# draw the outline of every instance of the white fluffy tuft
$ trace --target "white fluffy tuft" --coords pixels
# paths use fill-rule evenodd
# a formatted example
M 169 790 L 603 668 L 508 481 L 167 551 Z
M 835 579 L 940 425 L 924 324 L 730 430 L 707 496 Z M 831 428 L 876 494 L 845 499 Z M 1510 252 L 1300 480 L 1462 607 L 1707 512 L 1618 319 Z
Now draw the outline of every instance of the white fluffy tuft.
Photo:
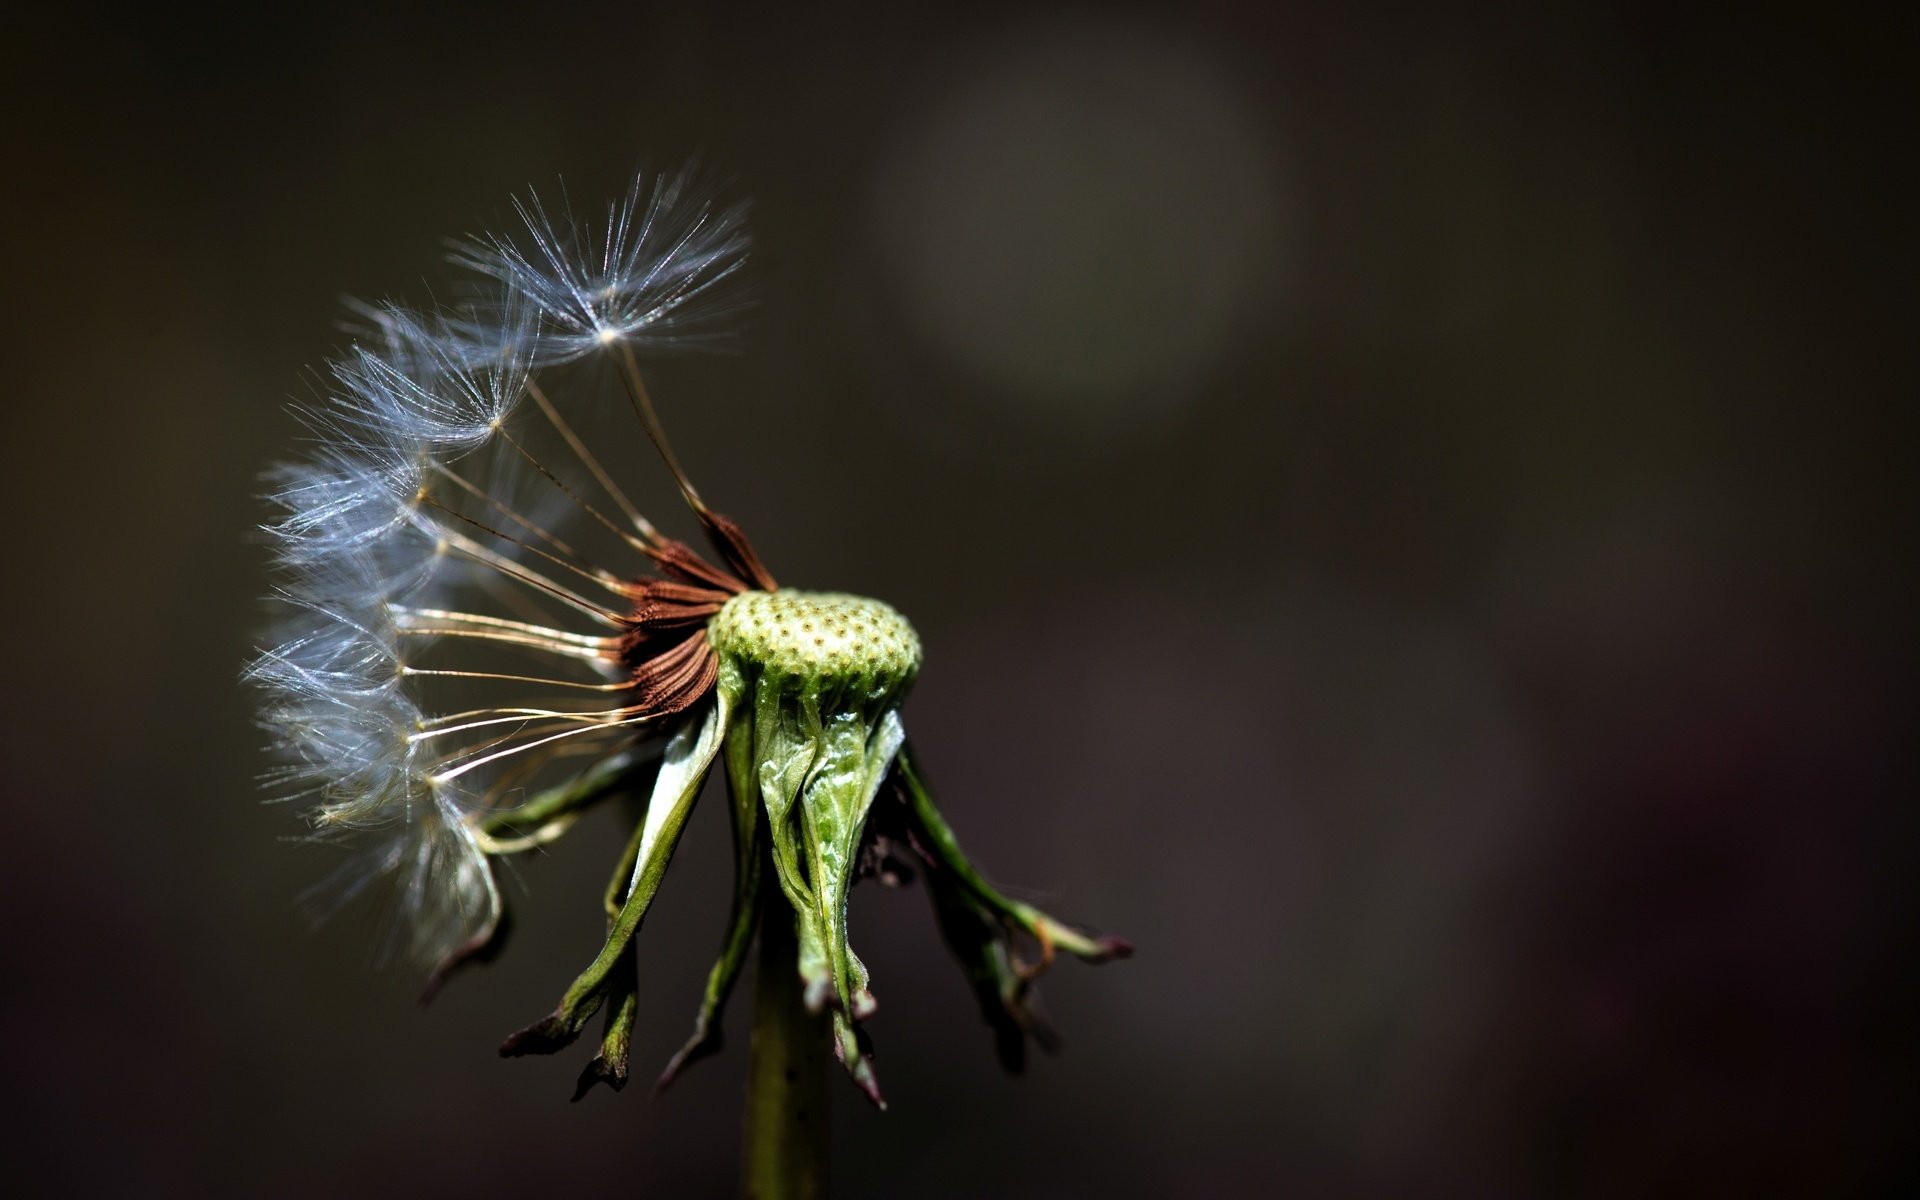
M 564 206 L 552 212 L 535 192 L 514 204 L 525 230 L 521 240 L 493 233 L 457 245 L 452 260 L 503 285 L 510 305 L 526 305 L 538 313 L 543 325 L 536 357 L 541 364 L 570 361 L 624 342 L 650 349 L 700 348 L 725 339 L 728 332 L 719 322 L 744 304 L 726 288 L 743 265 L 750 245 L 745 226 L 746 204 L 720 206 L 692 167 L 673 174 L 635 177 L 624 201 L 610 206 L 603 226 L 578 221 Z
M 641 179 L 595 228 L 530 196 L 517 204 L 525 238 L 486 237 L 461 247 L 457 260 L 485 276 L 485 294 L 464 308 L 423 312 L 390 303 L 352 305 L 352 343 L 320 372 L 320 397 L 294 409 L 315 443 L 304 460 L 275 467 L 266 478 L 272 516 L 263 526 L 279 575 L 275 629 L 246 672 L 278 760 L 267 778 L 277 795 L 308 803 L 317 839 L 354 839 L 361 851 L 320 890 L 342 900 L 381 877 L 394 883 L 396 930 L 411 957 L 435 963 L 493 929 L 501 908 L 488 860 L 476 841 L 475 822 L 514 788 L 494 761 L 531 751 L 513 768 L 540 770 L 549 745 L 585 751 L 603 698 L 561 691 L 579 704 L 497 691 L 509 682 L 597 688 L 619 669 L 597 649 L 601 636 L 546 624 L 550 610 L 616 627 L 625 596 L 613 575 L 596 567 L 555 531 L 585 506 L 510 430 L 534 370 L 622 343 L 649 349 L 711 341 L 747 249 L 743 205 L 720 207 L 686 172 Z M 466 685 L 496 706 L 450 714 L 424 701 Z M 486 654 L 532 654 L 532 667 L 499 667 Z M 539 484 L 537 498 L 516 498 L 515 478 Z

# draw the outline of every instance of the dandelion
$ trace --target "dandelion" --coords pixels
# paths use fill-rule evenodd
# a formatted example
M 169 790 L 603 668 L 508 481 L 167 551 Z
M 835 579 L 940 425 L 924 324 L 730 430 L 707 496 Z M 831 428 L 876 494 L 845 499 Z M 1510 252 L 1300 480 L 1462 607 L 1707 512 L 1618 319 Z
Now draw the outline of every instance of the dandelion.
M 388 880 L 397 899 L 394 946 L 427 968 L 429 995 L 460 967 L 498 952 L 506 931 L 497 864 L 562 838 L 586 810 L 625 799 L 637 817 L 605 893 L 606 942 L 544 1017 L 506 1039 L 502 1054 L 552 1053 L 570 1045 L 603 1013 L 603 1033 L 574 1098 L 601 1082 L 622 1087 L 636 1011 L 633 943 L 708 775 L 722 767 L 729 786 L 736 876 L 731 911 L 688 1038 L 660 1084 L 721 1045 L 721 1012 L 754 944 L 761 945 L 748 1166 L 770 1180 L 818 1177 L 818 1107 L 805 1066 L 832 1053 L 866 1096 L 882 1103 L 863 1025 L 877 1010 L 871 976 L 849 941 L 848 896 L 857 880 L 924 878 L 943 938 L 965 971 L 1008 1069 L 1020 1069 L 1027 1042 L 1052 1043 L 1033 1003 L 1032 982 L 1062 953 L 1098 963 L 1130 952 L 1122 939 L 1092 936 L 998 892 L 961 852 L 903 725 L 902 706 L 922 664 L 919 638 L 903 615 L 876 599 L 779 587 L 740 526 L 704 502 L 673 452 L 640 371 L 641 354 L 711 342 L 747 252 L 742 208 L 720 206 L 688 173 L 639 180 L 596 227 L 528 198 L 515 204 L 524 229 L 460 242 L 453 257 L 475 280 L 459 306 L 433 312 L 360 305 L 356 341 L 323 372 L 321 397 L 297 410 L 313 437 L 306 456 L 270 472 L 268 534 L 278 567 L 276 638 L 247 669 L 279 761 L 268 778 L 276 794 L 309 804 L 315 837 L 361 848 L 330 884 L 336 899 Z M 711 556 L 664 533 L 628 498 L 581 419 L 594 419 L 591 363 L 602 363 L 711 547 Z

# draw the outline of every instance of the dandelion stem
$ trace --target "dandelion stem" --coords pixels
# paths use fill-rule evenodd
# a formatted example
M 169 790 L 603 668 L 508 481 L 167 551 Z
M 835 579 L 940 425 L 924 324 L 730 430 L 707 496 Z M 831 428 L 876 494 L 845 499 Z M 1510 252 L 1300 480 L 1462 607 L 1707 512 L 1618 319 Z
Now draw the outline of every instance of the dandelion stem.
M 638 538 L 622 529 L 603 513 L 583 499 L 561 479 L 537 460 L 503 428 L 499 434 L 505 441 L 573 503 L 613 533 L 638 549 L 644 550 L 657 536 L 650 526 L 642 525 L 641 531 L 644 537 Z
M 658 540 L 657 532 L 607 473 L 592 453 L 566 422 L 540 388 L 529 380 L 528 392 L 549 421 L 561 435 L 575 454 L 628 517 L 643 539 L 650 543 Z M 586 508 L 584 502 L 576 501 Z
M 564 554 L 578 561 L 586 561 L 580 553 L 567 543 L 511 508 L 479 487 L 444 465 L 435 463 L 432 467 L 438 474 L 456 485 L 462 490 L 487 504 Z M 601 571 L 600 576 L 607 576 L 607 572 Z
M 638 364 L 630 345 L 622 341 L 619 346 L 621 377 L 633 407 L 653 445 L 674 478 L 688 506 L 697 514 L 706 514 L 708 510 L 675 456 L 640 373 Z
M 825 1016 L 809 1015 L 803 1002 L 793 911 L 778 888 L 761 889 L 760 951 L 756 980 L 743 1151 L 742 1194 L 750 1200 L 813 1200 L 827 1195 L 830 1134 L 827 1085 L 830 1033 Z
M 618 681 L 610 683 L 589 683 L 552 679 L 544 677 L 517 674 L 446 669 L 424 669 L 402 666 L 401 674 L 411 677 L 449 677 L 497 680 L 529 683 L 555 688 L 568 688 L 604 692 L 625 691 L 631 687 L 630 681 Z

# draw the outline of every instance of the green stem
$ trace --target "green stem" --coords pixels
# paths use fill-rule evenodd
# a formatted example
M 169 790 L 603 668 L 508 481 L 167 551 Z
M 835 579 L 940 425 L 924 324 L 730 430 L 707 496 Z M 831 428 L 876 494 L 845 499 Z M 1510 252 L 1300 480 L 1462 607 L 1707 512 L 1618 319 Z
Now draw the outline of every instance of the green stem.
M 743 1151 L 743 1195 L 753 1200 L 816 1200 L 826 1196 L 830 1133 L 827 1087 L 830 1035 L 825 1018 L 809 1014 L 803 1003 L 793 911 L 781 889 L 765 888 L 761 892 L 760 951 L 756 982 Z

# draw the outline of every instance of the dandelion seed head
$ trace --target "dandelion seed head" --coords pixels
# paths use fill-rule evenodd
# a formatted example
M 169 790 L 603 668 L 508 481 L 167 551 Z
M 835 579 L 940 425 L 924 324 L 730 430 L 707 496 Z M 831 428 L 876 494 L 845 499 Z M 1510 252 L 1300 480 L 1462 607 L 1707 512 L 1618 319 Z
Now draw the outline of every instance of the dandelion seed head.
M 383 884 L 385 932 L 375 950 L 376 961 L 403 959 L 424 968 L 438 965 L 465 946 L 487 935 L 500 919 L 500 897 L 483 853 L 475 843 L 465 813 L 445 796 L 423 795 L 407 820 L 370 836 L 349 826 L 321 827 L 321 836 L 329 840 L 357 834 L 359 850 L 330 875 L 301 895 L 302 908 L 316 921 L 325 920 L 378 882 Z
M 691 167 L 676 173 L 636 176 L 624 200 L 611 206 L 600 225 L 579 221 L 564 207 L 551 211 L 536 191 L 513 203 L 522 229 L 517 237 L 492 232 L 454 245 L 452 261 L 487 278 L 500 289 L 493 303 L 530 310 L 540 322 L 533 355 L 538 366 L 569 361 L 623 342 L 653 350 L 698 348 L 724 342 L 732 333 L 724 321 L 745 306 L 733 284 L 748 252 L 744 204 L 721 206 Z
M 438 959 L 498 920 L 498 898 L 473 823 L 492 804 L 493 781 L 523 752 L 621 726 L 614 717 L 552 707 L 497 707 L 452 714 L 431 697 L 436 675 L 516 678 L 460 664 L 412 666 L 439 641 L 559 658 L 572 666 L 535 668 L 607 680 L 625 669 L 590 636 L 518 618 L 554 604 L 614 620 L 568 586 L 614 580 L 610 573 L 578 566 L 576 551 L 549 532 L 556 500 L 579 503 L 567 486 L 527 505 L 514 498 L 531 458 L 508 431 L 535 367 L 579 356 L 587 341 L 677 345 L 706 336 L 719 282 L 737 270 L 746 246 L 740 207 L 720 208 L 684 174 L 640 180 L 596 231 L 530 197 L 517 206 L 528 235 L 521 242 L 491 237 L 469 248 L 490 284 L 458 307 L 421 310 L 390 302 L 350 302 L 352 342 L 320 372 L 320 395 L 295 410 L 315 442 L 307 458 L 269 471 L 267 499 L 275 514 L 262 526 L 280 576 L 275 635 L 246 671 L 276 758 L 267 782 L 280 797 L 305 801 L 317 837 L 372 839 L 330 893 L 355 893 L 376 875 L 396 883 L 397 913 L 410 953 Z M 518 597 L 500 617 L 501 592 Z M 561 678 L 553 686 L 605 687 Z
M 270 472 L 268 501 L 282 513 L 264 527 L 291 589 L 304 598 L 362 608 L 401 598 L 418 599 L 454 583 L 446 556 L 439 550 L 448 537 L 443 527 L 421 504 L 421 467 L 416 459 L 370 463 L 349 454 L 330 450 L 308 463 L 283 465 Z
M 421 719 L 419 709 L 402 688 L 397 634 L 379 611 L 360 613 L 285 592 L 279 602 L 291 611 L 283 626 L 283 640 L 258 652 L 245 677 L 261 693 L 261 724 L 272 733 L 280 764 L 269 776 L 287 794 L 312 798 L 318 826 L 374 827 L 404 818 L 418 787 L 416 764 L 405 734 Z
M 360 436 L 362 448 L 380 456 L 421 452 L 455 458 L 487 442 L 523 394 L 528 363 L 524 352 L 503 351 L 500 357 L 482 361 L 453 335 L 443 335 L 410 326 L 405 336 L 415 340 L 397 349 L 357 345 L 330 366 L 334 385 L 325 418 Z
M 398 882 L 391 938 L 414 960 L 434 963 L 494 918 L 493 882 L 463 823 L 473 795 L 435 782 L 414 737 L 426 718 L 403 684 L 407 671 L 396 628 L 379 607 L 360 612 L 284 591 L 277 599 L 286 612 L 279 625 L 283 640 L 259 651 L 244 675 L 260 696 L 260 724 L 271 732 L 278 764 L 267 773 L 268 786 L 284 797 L 310 801 L 309 822 L 318 837 L 373 836 L 372 845 L 309 897 L 310 907 L 331 908 L 362 889 L 373 876 L 390 875 Z
M 269 471 L 267 536 L 278 575 L 273 636 L 246 670 L 276 761 L 266 780 L 278 796 L 306 804 L 312 839 L 360 848 L 308 902 L 323 913 L 383 880 L 393 920 L 386 949 L 435 966 L 433 978 L 495 947 L 503 912 L 491 858 L 547 844 L 591 806 L 623 793 L 649 797 L 614 887 L 607 945 L 550 1017 L 509 1040 L 505 1053 L 559 1048 L 602 1006 L 616 1015 L 594 1077 L 623 1080 L 631 1013 L 611 968 L 639 926 L 708 773 L 722 760 L 735 787 L 736 836 L 750 861 L 774 864 L 765 907 L 743 873 L 727 945 L 685 1060 L 717 1038 L 717 1012 L 764 908 L 791 907 L 804 1002 L 830 1016 L 835 1051 L 868 1096 L 879 1095 L 857 1024 L 875 1011 L 866 970 L 848 943 L 846 894 L 858 876 L 870 814 L 923 859 L 943 925 L 998 1026 L 1019 1041 L 1035 1020 L 1021 999 L 1031 975 L 1008 952 L 1013 930 L 1094 960 L 1117 952 L 995 895 L 964 860 L 910 765 L 899 708 L 921 664 L 920 638 L 899 611 L 863 596 L 781 590 L 738 524 L 705 504 L 671 449 L 631 348 L 694 345 L 709 337 L 747 250 L 742 206 L 720 207 L 688 172 L 640 179 L 597 227 L 529 196 L 516 203 L 522 237 L 489 236 L 461 246 L 456 260 L 480 272 L 486 287 L 457 308 L 422 311 L 391 303 L 354 305 L 354 341 L 321 372 L 321 396 L 295 410 L 315 442 L 304 459 Z M 534 374 L 613 345 L 638 438 L 652 445 L 718 557 L 665 535 L 640 511 Z M 594 372 L 555 371 L 569 385 Z

